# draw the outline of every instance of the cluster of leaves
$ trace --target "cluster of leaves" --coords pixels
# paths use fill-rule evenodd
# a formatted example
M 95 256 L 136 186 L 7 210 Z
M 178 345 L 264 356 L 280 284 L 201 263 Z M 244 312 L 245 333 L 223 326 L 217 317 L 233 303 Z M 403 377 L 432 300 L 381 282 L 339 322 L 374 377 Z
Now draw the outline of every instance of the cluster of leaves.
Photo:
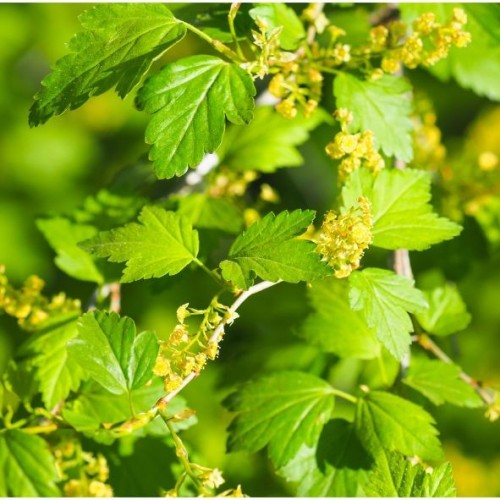
M 188 23 L 161 4 L 110 4 L 93 7 L 81 16 L 82 31 L 71 40 L 68 53 L 44 80 L 29 114 L 33 127 L 112 88 L 123 99 L 137 87 L 135 106 L 152 116 L 145 132 L 153 168 L 158 180 L 182 176 L 216 151 L 214 171 L 205 176 L 201 166 L 173 195 L 158 199 L 105 188 L 68 216 L 39 219 L 36 223 L 56 253 L 55 265 L 74 279 L 95 283 L 97 290 L 89 310 L 45 307 L 43 321 L 19 325 L 27 333 L 0 384 L 0 494 L 17 496 L 70 494 L 102 496 L 122 493 L 118 469 L 100 473 L 88 465 L 100 460 L 81 457 L 87 441 L 120 466 L 148 440 L 154 440 L 165 466 L 174 476 L 169 485 L 155 476 L 139 493 L 145 495 L 215 494 L 224 481 L 220 472 L 193 462 L 178 433 L 196 422 L 178 392 L 201 372 L 205 364 L 185 366 L 197 348 L 213 360 L 226 326 L 237 318 L 236 308 L 250 296 L 280 282 L 307 283 L 311 312 L 297 331 L 301 339 L 336 360 L 352 359 L 379 363 L 379 373 L 347 392 L 330 381 L 328 364 L 319 372 L 294 367 L 251 379 L 226 399 L 225 406 L 236 414 L 229 428 L 228 449 L 256 452 L 266 447 L 273 468 L 303 496 L 453 496 L 455 491 L 450 464 L 445 462 L 435 422 L 423 401 L 474 408 L 484 406 L 486 400 L 465 380 L 461 369 L 447 358 L 431 359 L 424 351 L 433 337 L 449 336 L 465 328 L 471 319 L 456 287 L 446 281 L 430 289 L 418 289 L 409 274 L 359 262 L 364 252 L 420 251 L 458 236 L 462 226 L 437 213 L 431 203 L 431 175 L 422 169 L 389 167 L 394 160 L 410 162 L 414 156 L 411 85 L 403 76 L 385 75 L 374 80 L 364 68 L 374 55 L 361 50 L 370 38 L 369 18 L 361 29 L 365 37 L 351 51 L 362 59 L 350 61 L 347 45 L 334 45 L 340 33 L 351 34 L 334 25 L 337 7 L 330 6 L 315 16 L 282 4 L 261 4 L 250 10 L 227 5 L 227 24 L 221 29 L 215 17 Z M 354 168 L 339 181 L 335 211 L 353 223 L 331 227 L 329 234 L 315 228 L 316 210 L 297 208 L 272 212 L 267 209 L 279 196 L 265 183 L 257 200 L 249 187 L 259 176 L 304 163 L 298 148 L 321 123 L 334 123 L 323 108 L 333 97 L 336 109 L 348 109 L 353 116 L 342 133 L 351 140 L 370 135 L 370 151 L 386 165 L 384 169 Z M 194 267 L 204 270 L 218 288 L 215 297 L 221 317 L 208 306 L 202 325 L 203 337 L 174 330 L 167 345 L 152 331 L 137 332 L 133 319 L 117 313 L 116 284 L 190 273 Z M 450 49 L 450 57 L 430 70 L 440 78 L 455 78 L 462 86 L 498 99 L 493 79 L 479 77 L 486 55 L 480 52 L 496 38 L 494 30 L 477 19 L 486 12 L 498 15 L 496 6 L 453 10 L 443 6 L 426 6 L 444 23 L 452 17 L 471 18 L 471 46 Z M 51 304 L 38 287 L 32 294 L 26 286 L 17 291 L 1 276 L 0 309 L 19 319 L 29 316 L 33 304 Z M 211 55 L 197 54 L 168 62 L 146 78 L 154 63 L 191 31 L 210 44 Z M 362 247 L 349 271 L 340 277 L 318 250 L 317 241 L 332 255 L 345 260 L 360 228 L 353 214 L 362 199 L 365 208 Z M 270 74 L 298 82 L 275 106 L 255 106 L 258 79 Z M 65 440 L 77 444 L 66 454 L 78 464 L 66 466 L 60 448 Z M 323 100 L 321 82 L 333 76 L 333 95 Z M 175 386 L 161 379 L 173 366 L 180 367 Z M 400 14 L 410 22 L 421 10 L 406 5 Z M 414 332 L 422 348 L 412 347 L 411 364 L 405 370 Z M 226 496 L 241 496 L 240 486 L 217 493 Z M 184 328 L 187 305 L 178 310 L 178 320 Z M 498 403 L 490 400 L 489 416 L 498 415 Z M 345 140 L 340 144 L 349 155 L 353 150 Z M 296 112 L 295 104 L 302 103 L 305 115 Z M 329 26 L 330 38 L 319 36 Z M 470 57 L 476 64 L 465 72 Z

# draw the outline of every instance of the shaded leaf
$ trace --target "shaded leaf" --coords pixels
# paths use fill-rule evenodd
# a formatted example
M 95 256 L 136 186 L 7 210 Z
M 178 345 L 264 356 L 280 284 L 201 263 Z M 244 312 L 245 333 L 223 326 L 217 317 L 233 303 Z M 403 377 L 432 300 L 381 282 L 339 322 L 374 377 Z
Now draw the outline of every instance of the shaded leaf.
M 375 331 L 368 326 L 361 312 L 352 310 L 349 304 L 347 282 L 336 279 L 326 279 L 311 284 L 308 290 L 308 295 L 315 312 L 310 314 L 306 319 L 299 332 L 299 336 L 326 352 L 332 352 L 341 357 L 354 357 L 362 359 L 370 359 L 380 354 L 380 345 L 376 338 Z
M 68 352 L 67 343 L 77 336 L 76 319 L 74 315 L 52 325 L 44 330 L 34 333 L 19 349 L 18 356 L 27 358 L 29 365 L 34 367 L 34 377 L 38 382 L 43 402 L 48 410 L 52 410 L 60 401 L 65 399 L 73 391 L 77 391 L 82 381 L 85 377 L 85 368 L 80 366 L 72 355 Z
M 253 170 L 264 172 L 273 172 L 280 167 L 293 167 L 302 165 L 304 161 L 297 147 L 308 140 L 310 131 L 317 127 L 322 121 L 326 121 L 331 118 L 326 112 L 319 110 L 307 119 L 300 114 L 293 119 L 284 118 L 270 106 L 258 106 L 255 111 L 254 120 L 247 126 L 239 126 L 233 125 L 228 128 L 218 152 L 221 163 L 236 171 Z
M 437 405 L 447 402 L 457 406 L 474 407 L 481 407 L 483 403 L 481 399 L 471 386 L 460 379 L 459 375 L 461 370 L 458 366 L 437 360 L 433 360 L 414 358 L 403 380 L 405 384 L 420 392 L 432 402 Z
M 304 444 L 311 446 L 318 440 L 322 428 L 333 412 L 334 400 L 331 386 L 321 379 L 306 373 L 289 371 L 277 373 L 248 383 L 226 400 L 225 405 L 237 414 L 229 428 L 228 447 L 230 451 L 245 450 L 249 452 L 255 452 L 267 446 L 269 455 L 276 468 L 283 466 L 292 459 Z
M 429 308 L 417 314 L 416 316 L 419 322 L 426 331 L 435 335 L 445 336 L 457 332 L 466 328 L 470 322 L 471 316 L 467 311 L 466 306 L 461 297 L 456 287 L 449 283 L 441 287 L 437 287 L 432 290 L 423 292 L 429 304 Z
M 102 284 L 103 278 L 93 259 L 88 253 L 78 246 L 78 243 L 90 238 L 96 235 L 97 231 L 93 226 L 87 225 L 75 224 L 67 219 L 60 217 L 49 219 L 37 219 L 37 226 L 44 236 L 50 245 L 57 253 L 55 260 L 56 265 L 65 273 L 74 278 L 85 281 L 90 281 Z
M 241 229 L 243 225 L 243 219 L 241 210 L 229 199 L 219 198 L 214 198 L 204 193 L 195 193 L 181 198 L 179 202 L 178 214 L 186 217 L 194 227 L 212 229 L 216 229 L 233 234 L 237 234 Z

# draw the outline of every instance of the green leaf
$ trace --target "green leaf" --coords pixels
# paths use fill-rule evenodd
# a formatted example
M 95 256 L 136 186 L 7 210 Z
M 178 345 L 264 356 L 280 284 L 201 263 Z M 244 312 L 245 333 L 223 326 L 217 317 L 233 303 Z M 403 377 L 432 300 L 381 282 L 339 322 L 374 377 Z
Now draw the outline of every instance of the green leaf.
M 309 473 L 301 478 L 297 494 L 301 496 L 326 497 L 342 497 L 363 496 L 363 488 L 366 481 L 366 474 L 371 465 L 371 459 L 362 446 L 356 434 L 353 424 L 342 419 L 333 419 L 325 425 L 320 437 L 316 454 L 317 464 Z
M 346 108 L 353 112 L 353 120 L 349 126 L 350 132 L 370 130 L 374 133 L 376 143 L 387 156 L 392 156 L 405 161 L 410 161 L 413 157 L 412 141 L 411 102 L 408 93 L 412 88 L 403 78 L 387 75 L 375 81 L 367 80 L 361 80 L 352 75 L 346 73 L 342 73 L 334 79 L 334 94 L 336 98 L 337 108 Z
M 239 233 L 243 224 L 243 219 L 241 210 L 229 199 L 219 198 L 214 198 L 204 193 L 194 193 L 180 199 L 177 213 L 186 217 L 191 223 L 195 227 L 211 229 L 217 229 L 228 233 L 235 234 Z
M 126 267 L 121 282 L 130 282 L 145 278 L 159 277 L 177 274 L 196 258 L 199 247 L 198 234 L 184 217 L 155 206 L 143 208 L 138 218 L 141 224 L 131 223 L 119 228 L 100 233 L 95 237 L 82 243 L 82 247 L 100 257 L 108 257 L 109 262 L 126 262 Z
M 320 260 L 320 256 L 315 251 L 315 244 L 309 241 L 295 238 L 304 233 L 313 220 L 315 215 L 313 210 L 296 210 L 292 212 L 284 211 L 277 215 L 271 212 L 261 220 L 253 224 L 243 233 L 236 238 L 229 251 L 229 260 L 221 263 L 222 274 L 225 280 L 247 285 L 243 288 L 248 288 L 248 284 L 252 282 L 254 274 L 265 280 L 274 281 L 282 280 L 293 283 L 301 281 L 309 281 L 330 274 L 329 268 Z
M 369 328 L 362 313 L 351 309 L 349 303 L 348 290 L 346 281 L 331 278 L 316 282 L 313 282 L 308 290 L 308 295 L 315 312 L 308 316 L 298 335 L 319 348 L 325 352 L 332 352 L 341 357 L 352 357 L 362 359 L 370 359 L 376 357 L 380 354 L 380 344 L 377 340 L 374 330 Z
M 205 153 L 214 152 L 221 143 L 225 127 L 225 116 L 231 122 L 237 124 L 249 123 L 252 119 L 253 113 L 255 89 L 251 77 L 237 65 L 226 62 L 219 58 L 212 56 L 197 55 L 179 60 L 164 67 L 161 72 L 148 79 L 137 95 L 137 106 L 153 115 L 146 131 L 146 142 L 153 145 L 150 154 L 158 178 L 169 178 L 183 175 L 189 167 L 196 167 L 201 161 Z
M 84 12 L 79 18 L 85 31 L 76 34 L 69 43 L 70 53 L 58 61 L 53 71 L 42 82 L 43 88 L 35 97 L 35 101 L 30 111 L 30 124 L 34 126 L 46 122 L 50 117 L 60 114 L 68 109 L 76 109 L 86 102 L 90 97 L 101 94 L 114 86 L 122 99 L 138 84 L 153 62 L 184 36 L 186 29 L 172 15 L 168 8 L 160 4 L 112 4 L 97 6 Z
M 113 394 L 94 381 L 87 382 L 82 388 L 78 397 L 66 405 L 62 414 L 64 419 L 79 432 L 91 433 L 110 425 L 126 421 L 141 413 L 149 411 L 164 393 L 163 383 L 160 378 L 154 377 L 152 383 L 130 391 L 130 394 Z
M 429 309 L 423 311 L 416 315 L 419 322 L 426 331 L 435 335 L 445 336 L 457 332 L 466 328 L 471 320 L 471 316 L 467 311 L 466 306 L 461 297 L 456 287 L 452 284 L 448 283 L 441 287 L 437 287 L 430 291 L 423 292 L 429 304 Z
M 228 408 L 239 413 L 229 427 L 228 447 L 231 451 L 244 450 L 254 453 L 267 445 L 269 456 L 277 469 L 290 461 L 304 444 L 311 446 L 318 440 L 322 428 L 333 412 L 334 400 L 331 386 L 321 379 L 307 373 L 287 371 L 274 374 L 249 383 L 228 398 L 225 403 Z
M 360 195 L 368 198 L 372 205 L 374 246 L 389 249 L 405 248 L 411 250 L 423 250 L 436 243 L 453 238 L 461 232 L 461 227 L 453 222 L 434 213 L 429 202 L 431 197 L 430 175 L 426 172 L 415 170 L 383 170 L 375 178 L 367 169 L 358 169 L 351 174 L 342 191 L 342 198 L 344 207 L 352 207 Z
M 441 458 L 442 452 L 432 416 L 419 406 L 392 394 L 380 391 L 372 391 L 364 398 L 360 398 L 357 405 L 355 423 L 357 435 L 367 450 L 378 460 L 382 448 L 387 451 L 397 451 L 408 456 L 417 456 L 423 459 L 436 460 Z
M 35 368 L 35 378 L 38 382 L 44 404 L 48 410 L 52 410 L 60 401 L 66 399 L 71 391 L 77 391 L 82 381 L 85 377 L 85 368 L 80 366 L 72 355 L 68 352 L 67 343 L 77 336 L 76 319 L 75 315 L 60 321 L 41 331 L 34 333 L 19 349 L 18 356 L 27 358 L 29 365 Z
M 463 29 L 471 33 L 471 42 L 466 48 L 458 48 L 452 47 L 447 57 L 434 66 L 428 68 L 431 73 L 446 82 L 453 78 L 463 87 L 472 90 L 479 95 L 487 97 L 492 100 L 500 100 L 500 52 L 500 9 L 498 4 L 474 4 L 470 3 L 459 5 L 467 12 L 468 22 Z M 405 20 L 410 22 L 424 12 L 434 12 L 438 22 L 448 22 L 452 16 L 452 10 L 457 4 L 442 4 L 404 4 L 401 9 L 402 15 Z
M 303 165 L 303 159 L 297 147 L 308 140 L 310 131 L 317 127 L 320 123 L 330 118 L 325 112 L 319 110 L 309 118 L 299 115 L 293 119 L 284 118 L 270 106 L 258 106 L 255 111 L 254 120 L 247 126 L 230 126 L 225 135 L 221 146 L 217 152 L 219 156 L 221 163 L 236 171 L 255 170 L 268 173 L 282 167 L 294 167 Z
M 55 483 L 59 479 L 55 466 L 54 459 L 49 450 L 47 443 L 39 436 L 27 434 L 21 430 L 12 429 L 0 431 L 0 496 L 5 497 L 9 496 L 20 497 L 55 497 L 60 496 L 60 492 Z
M 285 50 L 295 50 L 306 35 L 303 25 L 300 19 L 292 8 L 282 3 L 268 3 L 259 5 L 249 11 L 250 16 L 255 20 L 264 23 L 267 28 L 266 31 L 269 32 L 278 27 L 283 27 L 279 37 L 280 41 L 280 46 Z
M 367 496 L 386 497 L 455 497 L 456 493 L 452 471 L 449 463 L 442 464 L 428 473 L 420 464 L 413 464 L 405 457 L 397 453 L 389 453 L 389 467 L 390 475 L 388 476 L 385 468 L 376 467 L 370 476 L 365 488 Z
M 72 223 L 67 219 L 60 217 L 49 219 L 38 219 L 36 222 L 38 228 L 43 234 L 50 245 L 57 253 L 55 260 L 57 267 L 70 276 L 76 279 L 95 282 L 101 284 L 103 283 L 103 277 L 97 268 L 93 258 L 86 252 L 78 246 L 79 242 L 90 238 L 96 235 L 97 231 L 93 226 L 76 224 Z
M 133 320 L 127 317 L 121 317 L 117 314 L 97 311 L 84 314 L 78 321 L 78 336 L 69 342 L 68 348 L 88 375 L 113 394 L 121 394 L 140 387 L 153 377 L 152 372 L 159 349 L 159 345 L 155 334 L 149 331 L 143 332 L 136 336 L 136 329 Z
M 454 364 L 450 364 L 437 360 L 433 360 L 414 358 L 403 380 L 405 384 L 420 392 L 430 400 L 434 404 L 439 405 L 447 402 L 459 406 L 475 408 L 484 405 L 481 399 L 471 386 L 460 379 L 460 368 Z
M 413 331 L 413 325 L 408 313 L 415 313 L 423 310 L 427 307 L 427 303 L 422 292 L 413 286 L 413 281 L 405 277 L 398 275 L 391 271 L 375 268 L 368 268 L 362 271 L 355 271 L 349 277 L 350 290 L 349 295 L 351 307 L 356 311 L 360 310 L 364 316 L 369 327 L 375 330 L 378 338 L 396 359 L 400 359 L 407 353 L 411 339 L 409 333 Z

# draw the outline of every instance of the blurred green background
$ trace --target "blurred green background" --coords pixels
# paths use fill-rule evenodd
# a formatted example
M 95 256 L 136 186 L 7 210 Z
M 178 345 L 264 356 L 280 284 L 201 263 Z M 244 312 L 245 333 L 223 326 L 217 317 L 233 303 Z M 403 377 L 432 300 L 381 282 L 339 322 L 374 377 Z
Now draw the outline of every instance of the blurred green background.
M 79 28 L 77 17 L 88 5 L 81 4 L 0 4 L 0 264 L 5 264 L 10 281 L 19 284 L 30 274 L 37 274 L 46 281 L 49 294 L 62 290 L 86 304 L 92 293 L 94 285 L 74 280 L 62 274 L 53 263 L 54 254 L 35 226 L 35 219 L 39 216 L 69 212 L 81 205 L 86 197 L 107 186 L 115 174 L 148 152 L 142 138 L 147 117 L 134 109 L 132 95 L 122 102 L 112 91 L 91 100 L 77 111 L 54 118 L 45 125 L 34 129 L 28 127 L 28 110 L 33 96 L 51 65 L 65 53 L 65 44 Z M 199 424 L 185 433 L 189 442 L 199 455 L 199 462 L 224 470 L 228 485 L 245 484 L 245 493 L 255 496 L 290 495 L 287 486 L 273 476 L 263 453 L 250 456 L 241 453 L 225 455 L 224 436 L 229 417 L 219 404 L 233 384 L 249 378 L 258 371 L 289 367 L 320 368 L 325 359 L 319 359 L 315 349 L 300 342 L 294 334 L 308 310 L 303 286 L 281 285 L 250 301 L 240 310 L 241 317 L 226 337 L 221 358 L 210 366 L 186 392 L 190 405 L 198 411 Z M 500 254 L 493 234 L 499 228 L 495 218 L 481 226 L 475 217 L 465 217 L 465 231 L 457 239 L 412 257 L 417 280 L 425 272 L 438 268 L 450 279 L 457 282 L 473 317 L 470 328 L 447 341 L 442 345 L 466 371 L 488 384 L 500 386 Z M 434 411 L 461 496 L 500 496 L 500 424 L 487 422 L 481 411 L 442 407 Z M 123 286 L 123 313 L 133 317 L 141 330 L 151 328 L 166 337 L 175 323 L 175 310 L 181 304 L 189 301 L 193 307 L 206 307 L 214 289 L 201 273 L 192 271 L 181 276 Z M 308 207 L 323 211 L 331 205 L 335 195 L 335 182 L 331 164 L 322 150 L 332 133 L 324 126 L 302 150 L 307 166 L 295 169 L 286 169 L 264 178 L 281 193 L 281 208 Z M 487 113 L 498 112 L 498 106 L 451 83 L 444 85 L 423 72 L 415 71 L 411 80 L 425 89 L 435 105 L 444 140 L 450 151 L 461 150 L 473 123 Z M 0 372 L 5 365 L 20 334 L 13 322 L 0 317 Z M 200 42 L 189 37 L 168 54 L 172 58 L 198 51 Z M 157 182 L 154 187 L 156 193 L 169 192 L 169 182 Z M 387 266 L 387 255 L 373 253 L 367 257 Z M 341 377 L 341 367 L 331 377 Z M 500 128 L 499 118 L 492 126 Z

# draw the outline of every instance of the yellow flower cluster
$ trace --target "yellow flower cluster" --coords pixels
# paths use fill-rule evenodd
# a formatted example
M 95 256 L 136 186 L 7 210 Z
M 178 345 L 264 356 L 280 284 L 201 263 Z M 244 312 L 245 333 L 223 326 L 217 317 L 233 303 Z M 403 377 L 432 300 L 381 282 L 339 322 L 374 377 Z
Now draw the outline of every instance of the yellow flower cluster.
M 215 329 L 229 314 L 228 308 L 214 300 L 206 310 L 199 310 L 188 308 L 188 304 L 182 305 L 177 311 L 178 324 L 173 329 L 167 341 L 163 342 L 154 367 L 154 374 L 164 379 L 165 391 L 170 392 L 179 388 L 186 377 L 192 373 L 198 374 L 205 366 L 208 359 L 213 360 L 218 356 L 219 344 L 209 339 Z M 185 320 L 191 316 L 202 316 L 201 322 L 195 332 L 191 333 Z
M 63 487 L 65 496 L 70 497 L 113 497 L 113 490 L 106 482 L 109 478 L 109 468 L 106 458 L 101 454 L 94 455 L 94 453 L 81 451 L 80 444 L 70 440 L 63 440 L 51 450 L 55 458 L 55 463 L 61 478 L 65 483 Z M 70 477 L 67 472 L 68 470 L 72 476 L 76 467 L 78 470 L 78 478 Z
M 344 278 L 350 275 L 352 271 L 358 268 L 365 250 L 370 244 L 373 238 L 371 230 L 373 226 L 373 222 L 370 201 L 366 198 L 361 196 L 358 200 L 358 206 L 350 208 L 347 212 L 339 214 L 332 210 L 326 213 L 318 238 L 316 250 L 335 271 L 336 278 Z
M 5 267 L 0 265 L 0 310 L 4 310 L 6 314 L 18 319 L 18 323 L 21 328 L 30 331 L 38 329 L 44 326 L 51 317 L 60 314 L 76 311 L 80 311 L 81 306 L 80 301 L 67 298 L 64 293 L 60 293 L 49 299 L 41 293 L 45 285 L 44 281 L 36 276 L 31 276 L 27 278 L 21 288 L 17 289 L 12 286 L 5 275 Z
M 246 170 L 243 172 L 237 172 L 237 171 L 222 167 L 216 169 L 213 174 L 208 177 L 209 184 L 208 192 L 210 196 L 217 198 L 235 198 L 242 197 L 246 192 L 249 184 L 255 181 L 258 177 L 257 172 L 252 170 Z
M 414 126 L 413 131 L 414 157 L 410 166 L 417 168 L 424 168 L 428 170 L 435 171 L 439 170 L 446 156 L 446 149 L 441 141 L 441 132 L 439 128 L 436 124 L 437 118 L 430 100 L 422 96 L 417 94 L 414 99 L 415 115 L 413 119 Z
M 467 23 L 467 16 L 464 9 L 454 7 L 451 20 L 444 24 L 437 22 L 435 15 L 431 12 L 424 13 L 413 22 L 411 34 L 407 34 L 409 30 L 406 23 L 398 20 L 391 23 L 387 27 L 382 25 L 372 28 L 370 35 L 370 44 L 368 48 L 369 53 L 382 55 L 381 68 L 386 73 L 396 73 L 402 64 L 411 69 L 415 68 L 419 65 L 430 66 L 447 57 L 449 50 L 453 47 L 464 48 L 471 42 L 471 36 L 469 32 L 462 30 Z M 372 74 L 372 78 L 380 77 L 380 72 Z
M 339 181 L 344 181 L 350 173 L 363 165 L 375 173 L 377 173 L 385 166 L 385 162 L 375 146 L 373 133 L 368 130 L 361 133 L 352 134 L 348 132 L 348 125 L 353 121 L 352 113 L 342 107 L 334 113 L 341 125 L 341 131 L 335 135 L 334 139 L 328 144 L 325 149 L 328 155 L 333 159 L 342 160 L 339 165 Z

